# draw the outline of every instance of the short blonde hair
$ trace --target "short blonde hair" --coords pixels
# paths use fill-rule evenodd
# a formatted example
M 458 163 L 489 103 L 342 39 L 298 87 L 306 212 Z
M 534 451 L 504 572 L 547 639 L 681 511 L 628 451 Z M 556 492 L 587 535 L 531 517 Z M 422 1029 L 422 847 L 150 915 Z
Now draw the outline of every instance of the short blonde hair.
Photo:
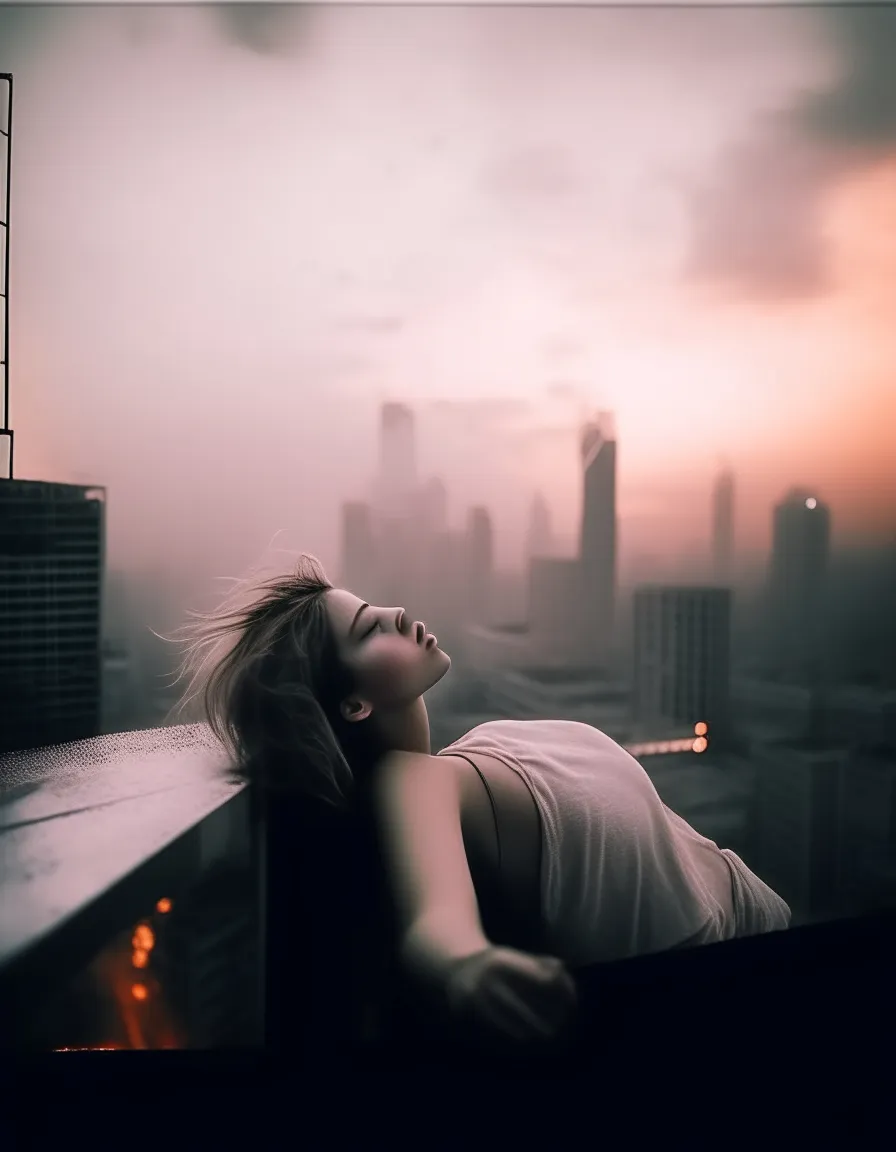
M 351 679 L 340 661 L 325 609 L 325 595 L 332 587 L 318 559 L 302 553 L 290 574 L 259 582 L 245 581 L 216 609 L 209 613 L 190 612 L 191 620 L 174 638 L 185 647 L 176 682 L 187 682 L 179 712 L 198 703 L 211 730 L 232 755 L 240 774 L 271 787 L 303 792 L 340 807 L 347 805 L 355 782 L 340 736 L 342 725 L 338 704 L 352 689 Z

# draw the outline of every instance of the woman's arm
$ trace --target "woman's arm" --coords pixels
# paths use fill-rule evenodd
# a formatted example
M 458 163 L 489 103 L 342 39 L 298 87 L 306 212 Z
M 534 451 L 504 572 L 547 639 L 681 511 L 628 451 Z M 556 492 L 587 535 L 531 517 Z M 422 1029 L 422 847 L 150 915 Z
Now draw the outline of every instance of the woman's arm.
M 567 1026 L 576 1002 L 576 986 L 558 959 L 531 956 L 506 948 L 492 947 L 484 934 L 462 835 L 459 776 L 456 767 L 422 754 L 393 753 L 381 764 L 375 783 L 374 800 L 399 920 L 401 959 L 410 973 L 439 996 L 454 1015 L 485 1027 L 489 1035 L 521 1042 L 556 1039 Z
M 455 963 L 486 949 L 490 945 L 484 934 L 463 840 L 460 813 L 460 781 L 454 764 L 422 754 L 392 753 L 379 766 L 375 794 L 376 810 L 399 919 L 401 957 L 412 973 L 427 985 L 441 987 Z

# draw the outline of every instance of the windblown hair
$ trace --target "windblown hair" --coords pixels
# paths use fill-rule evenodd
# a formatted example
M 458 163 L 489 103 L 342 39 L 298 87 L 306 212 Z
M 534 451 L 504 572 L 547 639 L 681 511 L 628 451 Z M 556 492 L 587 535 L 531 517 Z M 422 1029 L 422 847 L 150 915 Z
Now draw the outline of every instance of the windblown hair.
M 186 648 L 176 681 L 188 682 L 180 710 L 198 702 L 211 729 L 232 755 L 240 775 L 271 788 L 302 792 L 341 808 L 349 805 L 359 773 L 372 755 L 371 738 L 365 722 L 350 724 L 342 719 L 339 704 L 353 689 L 353 681 L 340 660 L 325 608 L 325 595 L 332 587 L 319 561 L 303 553 L 291 573 L 258 583 L 242 582 L 217 610 L 210 613 L 190 613 L 191 621 L 174 637 Z

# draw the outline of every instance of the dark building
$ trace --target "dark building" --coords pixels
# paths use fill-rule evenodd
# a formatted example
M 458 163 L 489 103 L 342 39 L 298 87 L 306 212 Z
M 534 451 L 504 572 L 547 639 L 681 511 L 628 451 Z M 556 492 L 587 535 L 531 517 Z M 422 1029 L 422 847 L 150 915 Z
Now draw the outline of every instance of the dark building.
M 708 724 L 710 737 L 727 738 L 730 721 L 730 657 L 732 596 L 730 590 L 716 587 L 647 587 L 636 590 L 634 598 L 634 711 L 638 721 L 659 726 Z
M 467 541 L 468 576 L 468 608 L 467 619 L 477 623 L 489 621 L 492 599 L 493 561 L 493 532 L 491 516 L 486 508 L 477 506 L 471 509 L 468 518 Z
M 847 758 L 844 749 L 805 740 L 791 740 L 755 747 L 751 755 L 757 774 L 755 838 L 756 866 L 760 874 L 791 906 L 795 923 L 833 912 L 837 902 L 844 809 L 843 796 Z
M 811 493 L 794 489 L 775 507 L 773 515 L 773 540 L 768 582 L 768 656 L 771 669 L 782 680 L 816 686 L 823 677 L 825 634 L 824 607 L 830 548 L 831 518 L 829 508 Z
M 104 489 L 22 480 L 0 481 L 0 751 L 13 751 L 96 736 L 100 729 L 101 687 L 101 615 L 104 556 Z
M 543 666 L 567 668 L 594 668 L 600 665 L 591 633 L 583 625 L 585 593 L 583 589 L 581 561 L 575 559 L 556 557 L 541 557 L 530 560 L 528 605 L 530 660 Z
M 542 493 L 536 493 L 530 508 L 529 521 L 526 544 L 526 555 L 528 560 L 552 555 L 553 547 L 551 516 L 549 507 Z
M 604 667 L 610 660 L 614 641 L 617 570 L 616 462 L 616 437 L 613 419 L 610 413 L 602 413 L 585 427 L 582 437 L 583 496 L 580 547 L 580 558 L 582 573 L 583 616 L 593 664 Z
M 372 590 L 376 582 L 376 537 L 372 507 L 364 502 L 349 502 L 342 505 L 342 582 L 347 589 L 354 591 L 364 589 Z
M 407 515 L 417 488 L 416 446 L 414 413 L 410 407 L 400 403 L 391 402 L 383 404 L 381 411 L 380 436 L 380 467 L 379 474 L 381 510 L 387 515 Z

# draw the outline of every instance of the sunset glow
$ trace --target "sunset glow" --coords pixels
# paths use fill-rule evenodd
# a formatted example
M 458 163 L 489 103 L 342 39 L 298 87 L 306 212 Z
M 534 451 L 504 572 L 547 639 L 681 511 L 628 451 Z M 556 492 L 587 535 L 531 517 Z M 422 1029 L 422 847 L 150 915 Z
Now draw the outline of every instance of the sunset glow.
M 842 38 L 834 15 L 821 9 L 376 8 L 332 5 L 283 11 L 262 39 L 215 8 L 82 8 L 30 32 L 0 31 L 21 88 L 16 114 L 13 411 L 21 475 L 110 484 L 110 563 L 191 567 L 205 579 L 254 561 L 267 540 L 288 524 L 295 542 L 332 563 L 338 552 L 337 504 L 363 488 L 371 471 L 377 405 L 392 395 L 416 405 L 425 467 L 447 481 L 458 507 L 483 498 L 495 509 L 498 564 L 518 564 L 532 490 L 544 492 L 564 548 L 579 517 L 578 428 L 584 410 L 614 409 L 619 427 L 623 569 L 635 553 L 675 554 L 704 547 L 707 490 L 720 454 L 738 475 L 738 546 L 751 553 L 768 548 L 771 505 L 793 483 L 807 484 L 831 508 L 835 543 L 879 543 L 895 531 L 896 338 L 890 316 L 896 265 L 896 135 L 856 126 L 850 141 L 805 128 L 813 102 L 830 93 L 846 101 L 869 59 L 855 57 L 862 43 L 885 39 L 887 13 L 859 14 L 861 36 Z M 170 517 L 186 495 L 207 520 L 201 547 L 188 517 Z M 240 444 L 264 445 L 264 467 L 234 468 Z M 476 405 L 485 398 L 498 405 L 487 420 Z M 115 196 L 106 178 L 114 157 Z M 437 409 L 448 398 L 458 418 Z

